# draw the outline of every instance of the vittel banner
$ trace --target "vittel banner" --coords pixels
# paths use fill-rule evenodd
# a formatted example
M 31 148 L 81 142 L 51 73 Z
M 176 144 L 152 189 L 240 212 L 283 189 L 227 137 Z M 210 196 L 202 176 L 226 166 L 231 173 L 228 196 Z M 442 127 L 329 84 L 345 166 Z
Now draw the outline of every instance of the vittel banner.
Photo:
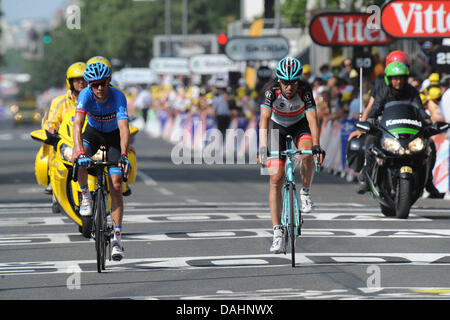
M 387 36 L 381 28 L 376 28 L 369 24 L 368 21 L 371 16 L 370 14 L 362 13 L 325 13 L 315 16 L 312 20 L 309 30 L 311 38 L 319 45 L 328 46 L 356 46 L 379 45 L 383 45 L 387 44 L 393 40 L 391 37 Z
M 450 1 L 436 1 L 432 0 L 424 1 L 399 1 L 395 0 L 388 3 L 382 8 L 381 15 L 381 24 L 386 33 L 393 37 L 402 38 L 415 38 L 446 37 L 450 37 Z

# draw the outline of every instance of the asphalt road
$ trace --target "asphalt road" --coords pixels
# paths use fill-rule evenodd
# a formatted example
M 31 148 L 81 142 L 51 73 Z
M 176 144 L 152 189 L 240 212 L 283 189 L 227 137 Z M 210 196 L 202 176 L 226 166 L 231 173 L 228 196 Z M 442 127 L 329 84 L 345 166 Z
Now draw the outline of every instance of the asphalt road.
M 269 253 L 272 234 L 267 203 L 268 177 L 259 175 L 257 165 L 174 165 L 169 157 L 173 146 L 162 140 L 150 138 L 145 132 L 139 133 L 134 143 L 138 158 L 138 179 L 132 186 L 132 195 L 124 199 L 126 204 L 123 233 L 126 256 L 122 262 L 107 262 L 107 271 L 98 275 L 96 268 L 94 241 L 83 238 L 78 232 L 76 225 L 62 215 L 52 213 L 50 199 L 36 183 L 34 176 L 34 160 L 39 144 L 29 138 L 30 126 L 14 127 L 4 119 L 0 125 L 0 299 L 25 300 L 33 299 L 56 300 L 90 299 L 211 300 L 215 299 L 256 300 L 304 299 L 308 300 L 337 299 L 448 299 L 450 292 L 449 266 L 450 262 L 449 237 L 450 202 L 446 200 L 418 200 L 407 221 L 384 217 L 373 199 L 355 194 L 356 185 L 324 172 L 317 174 L 311 191 L 316 207 L 314 212 L 305 216 L 303 235 L 297 242 L 297 268 L 291 268 L 289 255 Z

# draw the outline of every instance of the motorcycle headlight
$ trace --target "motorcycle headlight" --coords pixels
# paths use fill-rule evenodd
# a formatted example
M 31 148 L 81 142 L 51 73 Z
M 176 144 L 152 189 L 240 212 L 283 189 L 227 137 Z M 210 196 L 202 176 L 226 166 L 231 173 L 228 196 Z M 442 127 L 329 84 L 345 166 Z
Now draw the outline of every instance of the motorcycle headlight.
M 421 138 L 416 138 L 408 144 L 408 149 L 412 152 L 420 152 L 424 150 L 425 146 L 424 140 Z
M 62 144 L 60 148 L 60 153 L 62 158 L 66 161 L 71 162 L 72 160 L 72 147 L 69 146 L 65 144 Z
M 385 138 L 383 141 L 383 145 L 384 149 L 390 152 L 397 154 L 403 155 L 405 151 L 403 147 L 401 145 L 396 139 L 390 138 Z

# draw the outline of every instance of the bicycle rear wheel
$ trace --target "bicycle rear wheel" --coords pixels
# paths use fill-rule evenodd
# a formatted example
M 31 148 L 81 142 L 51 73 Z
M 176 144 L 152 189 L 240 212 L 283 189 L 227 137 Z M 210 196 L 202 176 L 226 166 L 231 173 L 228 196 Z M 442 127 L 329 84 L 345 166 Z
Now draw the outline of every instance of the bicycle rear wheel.
M 100 274 L 102 270 L 105 270 L 106 250 L 105 228 L 106 216 L 104 210 L 105 210 L 103 204 L 104 200 L 102 190 L 98 189 L 96 197 L 95 228 L 95 241 L 97 257 L 97 270 Z
M 288 189 L 289 199 L 289 217 L 288 230 L 290 243 L 291 255 L 291 263 L 292 267 L 295 267 L 295 242 L 296 238 L 295 231 L 296 225 L 294 199 L 294 194 L 295 190 L 293 184 L 289 183 Z

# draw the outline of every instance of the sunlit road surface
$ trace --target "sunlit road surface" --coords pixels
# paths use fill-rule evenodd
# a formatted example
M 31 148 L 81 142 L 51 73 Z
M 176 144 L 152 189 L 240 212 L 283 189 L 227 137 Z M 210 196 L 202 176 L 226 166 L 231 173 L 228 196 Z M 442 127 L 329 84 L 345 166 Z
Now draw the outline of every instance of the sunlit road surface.
M 76 225 L 63 215 L 52 213 L 50 199 L 36 183 L 34 176 L 34 157 L 40 145 L 27 135 L 34 128 L 23 126 L 14 127 L 2 122 L 0 137 L 2 155 L 0 162 L 0 299 L 148 299 L 152 300 L 203 299 L 270 299 L 448 299 L 450 295 L 450 279 L 448 275 L 450 260 L 450 229 L 447 222 L 450 216 L 450 202 L 446 200 L 418 200 L 407 221 L 383 217 L 377 204 L 369 195 L 362 196 L 355 194 L 356 186 L 328 173 L 317 174 L 311 191 L 316 207 L 312 213 L 304 216 L 304 227 L 296 249 L 296 268 L 291 268 L 290 255 L 269 253 L 272 233 L 267 201 L 268 177 L 260 175 L 257 165 L 174 165 L 171 160 L 172 145 L 160 139 L 152 139 L 144 132 L 139 133 L 134 143 L 138 158 L 138 179 L 132 186 L 132 195 L 125 198 L 125 216 L 123 226 L 123 238 L 126 256 L 120 263 L 107 261 L 106 272 L 97 274 L 94 242 L 82 237 Z

